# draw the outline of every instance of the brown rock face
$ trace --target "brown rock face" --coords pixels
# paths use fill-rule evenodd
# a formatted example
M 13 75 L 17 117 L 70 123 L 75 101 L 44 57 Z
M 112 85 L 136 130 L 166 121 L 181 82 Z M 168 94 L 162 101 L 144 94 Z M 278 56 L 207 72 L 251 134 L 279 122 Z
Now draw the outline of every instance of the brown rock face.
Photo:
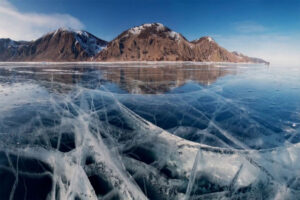
M 42 37 L 34 41 L 30 42 L 19 42 L 13 41 L 9 39 L 0 39 L 0 61 L 85 61 L 89 59 L 100 51 L 102 47 L 106 46 L 107 42 L 98 38 L 87 32 L 83 31 L 74 31 L 63 29 L 58 29 L 57 31 L 49 33 Z
M 203 37 L 198 40 L 193 41 L 190 43 L 194 44 L 192 46 L 194 54 L 194 60 L 197 61 L 219 62 L 244 62 L 244 60 L 239 58 L 235 55 L 225 49 L 221 47 L 210 37 Z
M 96 56 L 95 60 L 100 61 L 191 61 L 214 62 L 253 62 L 255 63 L 266 62 L 260 59 L 253 59 L 245 56 L 241 57 L 221 47 L 210 37 L 203 37 L 198 40 L 190 42 L 180 34 L 175 32 L 159 23 L 152 24 L 146 24 L 132 28 L 124 32 L 108 44 L 108 46 Z

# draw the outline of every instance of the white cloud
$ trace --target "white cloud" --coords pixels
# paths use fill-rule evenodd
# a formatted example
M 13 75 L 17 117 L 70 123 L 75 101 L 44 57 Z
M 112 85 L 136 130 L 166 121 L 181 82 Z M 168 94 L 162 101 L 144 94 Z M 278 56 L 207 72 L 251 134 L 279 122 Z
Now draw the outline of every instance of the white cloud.
M 75 29 L 81 29 L 85 26 L 77 19 L 67 14 L 53 14 L 31 13 L 27 13 L 21 12 L 10 3 L 6 0 L 0 0 L 0 38 L 10 38 L 16 40 L 31 40 L 36 39 L 41 36 L 47 32 L 51 31 L 60 27 L 69 27 Z
M 262 58 L 272 63 L 271 64 L 284 66 L 289 65 L 300 65 L 300 35 L 298 34 L 291 35 L 273 34 L 260 34 L 250 35 L 244 34 L 242 35 L 219 36 L 215 38 L 220 45 L 225 47 L 231 51 L 236 50 L 249 56 L 257 57 Z

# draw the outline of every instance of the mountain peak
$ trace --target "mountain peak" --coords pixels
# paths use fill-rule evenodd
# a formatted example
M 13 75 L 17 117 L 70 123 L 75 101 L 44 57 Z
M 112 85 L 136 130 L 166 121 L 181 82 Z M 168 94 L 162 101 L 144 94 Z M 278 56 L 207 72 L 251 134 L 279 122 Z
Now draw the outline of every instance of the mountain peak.
M 145 23 L 147 24 L 143 24 L 139 26 L 136 26 L 128 30 L 130 33 L 135 34 L 133 35 L 139 34 L 143 31 L 149 29 L 154 29 L 158 32 L 160 31 L 164 31 L 166 28 L 163 24 L 159 23 Z
M 196 43 L 205 42 L 203 41 L 211 43 L 216 43 L 214 39 L 210 36 L 204 36 L 196 40 L 193 40 L 192 43 Z
M 214 42 L 214 39 L 212 37 L 208 36 L 206 36 L 205 39 L 206 39 L 210 42 Z
M 44 36 L 49 35 L 56 35 L 57 33 L 66 32 L 75 32 L 75 30 L 69 27 L 61 27 L 57 29 L 56 29 L 45 34 Z
M 166 38 L 167 37 L 173 40 L 178 41 L 182 38 L 183 38 L 186 40 L 182 35 L 174 31 L 160 23 L 146 23 L 139 26 L 136 26 L 127 30 L 128 31 L 123 32 L 123 34 L 119 35 L 119 38 L 122 37 L 136 36 L 139 37 L 147 37 L 150 35 L 162 37 Z
M 87 37 L 91 35 L 93 35 L 84 30 L 76 30 L 72 28 L 68 27 L 61 27 L 53 31 L 49 32 L 43 36 L 51 35 L 54 36 L 60 33 L 65 33 L 70 34 L 79 35 Z
M 71 28 L 67 27 L 61 27 L 56 30 L 49 33 L 45 36 L 49 35 L 53 38 L 57 37 L 61 38 L 63 34 L 67 34 L 70 38 L 71 37 L 74 42 L 75 47 L 76 46 L 80 46 L 80 48 L 86 52 L 89 56 L 93 56 L 100 52 L 107 44 L 107 42 L 98 38 L 90 33 L 86 31 L 82 30 L 75 30 Z

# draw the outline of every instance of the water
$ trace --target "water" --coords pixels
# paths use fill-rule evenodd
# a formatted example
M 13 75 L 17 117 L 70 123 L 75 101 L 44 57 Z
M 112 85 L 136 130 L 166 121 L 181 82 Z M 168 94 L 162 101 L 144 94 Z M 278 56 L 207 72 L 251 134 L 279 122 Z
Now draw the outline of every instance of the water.
M 0 68 L 0 199 L 161 199 L 300 199 L 300 67 L 277 67 L 258 65 L 214 65 L 168 64 L 151 65 L 143 64 L 107 64 L 103 65 L 81 64 L 9 64 L 1 63 Z

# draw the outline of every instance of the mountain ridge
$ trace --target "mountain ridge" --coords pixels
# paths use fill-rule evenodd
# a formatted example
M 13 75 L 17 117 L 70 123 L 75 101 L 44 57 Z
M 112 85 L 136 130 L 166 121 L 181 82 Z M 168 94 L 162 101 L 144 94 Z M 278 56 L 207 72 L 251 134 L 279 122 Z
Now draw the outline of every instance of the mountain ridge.
M 237 52 L 231 52 L 218 45 L 216 41 L 211 36 L 205 36 L 193 41 L 189 41 L 181 34 L 176 32 L 160 23 L 148 23 L 125 30 L 111 41 L 109 42 L 101 39 L 86 31 L 77 31 L 66 28 L 60 28 L 54 31 L 47 33 L 36 40 L 32 41 L 14 41 L 10 39 L 0 39 L 0 61 L 48 61 L 52 62 L 87 61 L 105 62 L 128 61 L 186 61 L 209 62 L 259 63 L 268 64 L 270 63 L 259 58 L 253 58 Z

